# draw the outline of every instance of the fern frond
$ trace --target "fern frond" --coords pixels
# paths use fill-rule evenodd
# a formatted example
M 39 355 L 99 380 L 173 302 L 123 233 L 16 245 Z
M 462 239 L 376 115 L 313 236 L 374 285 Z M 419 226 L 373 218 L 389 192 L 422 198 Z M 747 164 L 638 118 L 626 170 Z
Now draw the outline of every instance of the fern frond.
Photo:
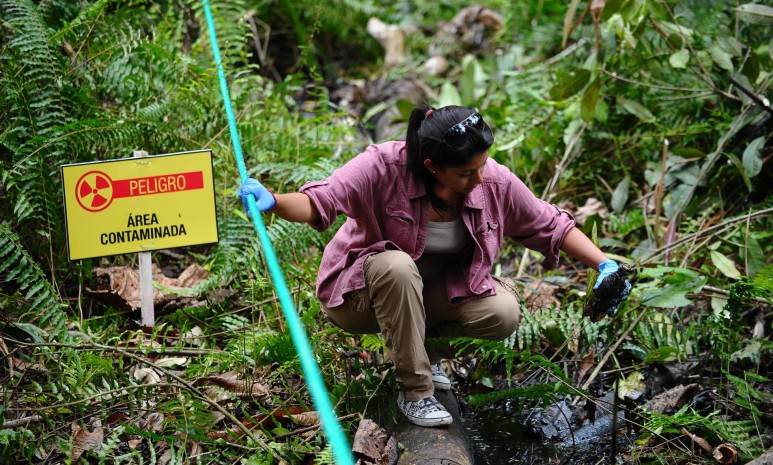
M 246 13 L 252 8 L 251 4 L 244 0 L 226 0 L 217 2 L 212 9 L 212 13 L 223 63 L 228 68 L 233 67 L 234 62 L 244 61 L 249 47 L 246 40 L 251 32 L 245 20 Z M 197 1 L 187 1 L 187 6 L 195 12 L 196 21 L 203 25 L 207 23 L 203 12 L 202 3 Z M 209 34 L 202 34 L 198 42 L 199 52 L 205 51 L 209 54 Z
M 17 236 L 8 226 L 0 224 L 0 283 L 13 283 L 12 288 L 17 289 L 24 305 L 18 316 L 19 320 L 25 323 L 29 323 L 42 327 L 50 327 L 48 331 L 51 340 L 60 341 L 67 336 L 67 317 L 64 306 L 58 293 L 51 284 L 40 268 L 29 255 Z
M 18 115 L 7 125 L 11 128 L 20 124 L 30 127 L 30 135 L 45 135 L 55 126 L 67 120 L 58 83 L 63 67 L 61 58 L 54 50 L 50 40 L 52 33 L 46 25 L 37 5 L 28 0 L 3 0 L 0 4 L 0 9 L 6 19 L 5 23 L 11 30 L 13 35 L 7 46 L 14 56 L 7 56 L 2 59 L 3 74 L 9 77 L 2 84 L 16 83 L 13 96 L 17 98 L 9 102 L 2 98 L 4 104 L 11 104 L 15 110 L 11 110 L 11 115 Z
M 550 384 L 538 384 L 522 387 L 504 389 L 489 393 L 481 394 L 475 394 L 468 396 L 467 400 L 470 406 L 481 406 L 488 405 L 507 398 L 527 399 L 539 401 L 544 405 L 557 400 L 559 394 L 574 394 L 567 389 L 563 383 L 557 382 Z

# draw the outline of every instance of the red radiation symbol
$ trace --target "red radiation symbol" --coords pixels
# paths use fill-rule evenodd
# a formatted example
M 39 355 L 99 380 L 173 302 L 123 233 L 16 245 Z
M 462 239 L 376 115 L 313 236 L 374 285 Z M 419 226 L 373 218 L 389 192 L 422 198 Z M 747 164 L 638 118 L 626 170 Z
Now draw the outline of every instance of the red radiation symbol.
M 84 209 L 90 212 L 97 212 L 106 209 L 111 203 L 113 199 L 113 181 L 106 173 L 99 171 L 90 171 L 81 176 L 76 184 L 76 198 L 80 206 Z

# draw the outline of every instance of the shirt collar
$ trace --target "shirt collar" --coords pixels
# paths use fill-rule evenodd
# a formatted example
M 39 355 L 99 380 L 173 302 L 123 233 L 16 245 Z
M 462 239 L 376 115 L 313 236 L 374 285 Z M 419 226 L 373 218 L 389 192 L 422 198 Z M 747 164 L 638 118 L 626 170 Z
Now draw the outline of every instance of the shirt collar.
M 466 208 L 467 207 L 477 209 L 483 209 L 485 205 L 485 198 L 484 194 L 483 183 L 477 186 L 468 194 L 464 204 Z
M 413 200 L 422 196 L 426 195 L 426 188 L 422 180 L 416 176 L 408 169 L 408 173 L 407 192 L 406 192 L 408 199 Z

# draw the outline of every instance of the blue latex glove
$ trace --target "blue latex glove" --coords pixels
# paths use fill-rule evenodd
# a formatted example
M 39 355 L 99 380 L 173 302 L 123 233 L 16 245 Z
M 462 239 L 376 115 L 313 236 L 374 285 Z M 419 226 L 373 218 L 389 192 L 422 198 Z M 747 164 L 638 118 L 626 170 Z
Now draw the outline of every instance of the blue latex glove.
M 593 289 L 597 289 L 605 279 L 614 273 L 619 269 L 618 263 L 611 259 L 607 259 L 599 264 L 598 270 L 599 274 Z M 621 303 L 626 300 L 632 286 L 630 282 L 626 278 L 625 282 L 625 286 L 619 298 L 619 302 Z M 606 310 L 607 314 L 610 316 L 614 315 L 620 303 Z
M 272 192 L 255 179 L 249 178 L 245 183 L 244 182 L 237 193 L 249 215 L 248 202 L 248 196 L 252 195 L 255 198 L 258 210 L 262 212 L 271 210 L 276 205 L 276 198 Z

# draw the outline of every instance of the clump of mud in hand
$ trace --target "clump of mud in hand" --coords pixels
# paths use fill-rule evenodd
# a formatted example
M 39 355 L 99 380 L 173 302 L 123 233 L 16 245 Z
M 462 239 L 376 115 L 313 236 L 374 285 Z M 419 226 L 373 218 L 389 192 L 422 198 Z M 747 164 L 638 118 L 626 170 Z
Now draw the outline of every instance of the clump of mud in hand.
M 592 321 L 598 321 L 602 319 L 606 316 L 614 313 L 611 309 L 615 308 L 623 301 L 625 296 L 626 280 L 633 270 L 629 265 L 621 264 L 617 270 L 602 281 L 600 285 L 594 290 L 591 296 L 585 304 L 583 314 L 591 318 Z

